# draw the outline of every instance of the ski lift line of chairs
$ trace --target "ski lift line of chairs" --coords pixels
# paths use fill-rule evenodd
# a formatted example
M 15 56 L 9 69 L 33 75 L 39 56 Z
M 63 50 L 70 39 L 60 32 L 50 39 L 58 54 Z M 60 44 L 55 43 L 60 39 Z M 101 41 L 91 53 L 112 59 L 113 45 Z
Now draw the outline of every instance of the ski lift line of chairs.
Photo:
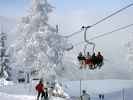
M 103 57 L 99 51 L 97 54 L 97 56 L 94 52 L 91 56 L 89 52 L 88 51 L 86 56 L 85 56 L 81 53 L 83 52 L 80 52 L 77 58 L 80 64 L 80 69 L 85 68 L 83 69 L 89 68 L 91 70 L 95 70 L 93 69 L 99 68 L 100 69 L 102 67 L 103 63 Z
M 98 66 L 100 70 L 101 66 L 102 68 L 103 62 L 103 57 L 99 51 L 96 56 L 95 51 L 95 43 L 91 42 L 87 40 L 87 29 L 91 27 L 92 26 L 86 26 L 88 27 L 82 26 L 82 29 L 86 29 L 84 31 L 84 41 L 87 43 L 84 47 L 84 54 L 83 56 L 82 52 L 80 52 L 77 58 L 78 58 L 80 65 L 81 70 L 82 68 L 86 68 L 88 65 L 89 69 L 95 70 L 93 69 L 96 69 Z M 87 47 L 90 45 L 94 46 L 93 47 L 92 51 L 93 53 L 91 56 L 90 53 L 85 51 L 87 51 Z

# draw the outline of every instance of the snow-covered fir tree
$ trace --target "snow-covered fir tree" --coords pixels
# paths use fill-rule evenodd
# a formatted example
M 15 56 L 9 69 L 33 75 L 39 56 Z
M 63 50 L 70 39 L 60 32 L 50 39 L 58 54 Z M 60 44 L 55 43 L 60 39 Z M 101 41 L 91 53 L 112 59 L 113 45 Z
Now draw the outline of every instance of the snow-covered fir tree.
M 7 38 L 7 34 L 3 32 L 1 32 L 0 35 L 0 76 L 1 78 L 5 77 L 3 78 L 8 78 L 10 76 L 10 72 L 9 61 L 9 55 L 7 53 L 7 46 L 6 45 L 7 41 L 6 43 Z
M 57 33 L 56 28 L 53 28 L 48 22 L 48 16 L 51 11 L 52 13 L 52 9 L 53 7 L 46 1 L 48 0 L 32 0 L 32 6 L 31 6 L 29 14 L 25 17 L 22 18 L 20 24 L 19 23 L 16 33 L 17 31 L 18 36 L 16 40 L 12 45 L 10 48 L 10 49 L 12 53 L 12 66 L 14 66 L 17 68 L 28 70 L 30 70 L 31 71 L 33 75 L 37 72 L 38 75 L 39 73 L 39 77 L 43 77 L 45 78 L 51 76 L 56 76 L 56 73 L 55 68 L 59 66 L 61 66 L 62 59 L 64 52 L 70 50 L 72 47 L 72 45 L 68 43 L 66 38 L 62 36 Z

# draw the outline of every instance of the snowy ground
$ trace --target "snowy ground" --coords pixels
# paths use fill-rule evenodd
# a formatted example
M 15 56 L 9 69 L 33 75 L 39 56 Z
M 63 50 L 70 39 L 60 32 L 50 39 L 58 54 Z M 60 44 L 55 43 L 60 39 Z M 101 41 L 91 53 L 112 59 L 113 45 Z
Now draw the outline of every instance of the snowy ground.
M 110 93 L 118 91 L 121 91 L 124 87 L 125 89 L 128 88 L 133 88 L 133 81 L 131 80 L 93 80 L 83 81 L 82 79 L 81 84 L 82 85 L 81 88 L 87 90 L 89 94 L 93 94 L 91 95 L 102 93 Z M 67 93 L 68 93 L 72 96 L 76 96 L 80 95 L 80 81 L 64 81 L 64 87 L 66 87 L 65 89 Z
M 4 93 L 0 93 L 0 99 L 3 100 L 35 100 L 35 97 L 34 96 L 20 95 L 15 95 Z
M 0 93 L 0 100 L 36 100 L 36 97 L 35 96 L 21 95 L 13 95 L 4 93 Z M 50 98 L 53 100 L 65 100 L 63 98 L 53 97 L 55 98 Z
M 105 100 L 121 100 L 123 99 L 122 92 L 123 94 L 122 90 L 124 87 L 124 96 L 125 100 L 132 100 L 133 96 L 132 94 L 133 92 L 133 81 L 117 80 L 94 80 L 92 81 L 82 81 L 82 89 L 86 89 L 89 94 L 90 94 L 91 98 L 91 100 L 99 100 L 98 98 L 98 94 L 100 93 L 104 93 L 105 95 Z M 0 86 L 0 100 L 36 100 L 36 93 L 34 88 L 34 84 L 10 84 L 12 85 L 8 85 Z M 79 81 L 64 81 L 63 83 L 62 81 L 65 91 L 72 97 L 71 99 L 73 99 L 77 100 L 79 98 L 72 98 L 75 97 L 79 96 L 80 92 L 79 89 L 80 91 L 79 85 Z M 52 98 L 52 100 L 61 100 L 61 98 Z

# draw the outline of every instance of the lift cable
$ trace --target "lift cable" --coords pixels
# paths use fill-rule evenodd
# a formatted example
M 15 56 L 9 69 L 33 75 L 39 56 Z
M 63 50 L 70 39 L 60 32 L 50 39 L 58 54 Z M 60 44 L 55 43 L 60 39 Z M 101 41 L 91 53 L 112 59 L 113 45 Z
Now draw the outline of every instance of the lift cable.
M 123 11 L 132 6 L 133 6 L 133 3 L 130 4 L 120 9 L 106 17 L 100 20 L 94 24 L 93 24 L 87 27 L 90 28 L 91 28 L 102 22 L 115 15 Z M 82 28 L 81 29 L 67 36 L 64 37 L 69 38 L 73 36 L 78 34 L 83 31 Z
M 125 26 L 117 29 L 110 32 L 104 33 L 100 35 L 90 38 L 89 40 L 94 40 L 101 37 L 112 34 L 113 33 L 118 31 L 123 30 L 132 26 L 133 26 L 133 24 L 131 24 L 126 26 Z
M 75 32 L 74 32 L 67 36 L 64 37 L 69 38 L 73 36 L 82 32 L 83 31 L 82 28 L 81 29 Z
M 132 26 L 133 26 L 133 24 L 128 24 L 130 25 L 127 25 L 123 27 L 121 27 L 109 32 L 98 35 L 91 38 L 88 40 L 92 40 L 91 41 L 96 39 L 99 38 L 112 34 L 115 32 L 123 30 L 128 28 Z M 74 46 L 78 46 L 80 44 L 84 43 L 84 41 L 81 41 L 81 42 L 74 44 Z

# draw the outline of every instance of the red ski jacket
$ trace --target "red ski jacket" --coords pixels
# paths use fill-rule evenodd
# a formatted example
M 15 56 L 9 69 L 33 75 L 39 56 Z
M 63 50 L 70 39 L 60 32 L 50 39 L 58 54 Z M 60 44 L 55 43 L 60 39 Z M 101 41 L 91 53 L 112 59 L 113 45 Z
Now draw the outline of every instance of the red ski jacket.
M 36 90 L 39 92 L 43 92 L 44 91 L 44 87 L 43 84 L 39 84 L 36 86 Z

